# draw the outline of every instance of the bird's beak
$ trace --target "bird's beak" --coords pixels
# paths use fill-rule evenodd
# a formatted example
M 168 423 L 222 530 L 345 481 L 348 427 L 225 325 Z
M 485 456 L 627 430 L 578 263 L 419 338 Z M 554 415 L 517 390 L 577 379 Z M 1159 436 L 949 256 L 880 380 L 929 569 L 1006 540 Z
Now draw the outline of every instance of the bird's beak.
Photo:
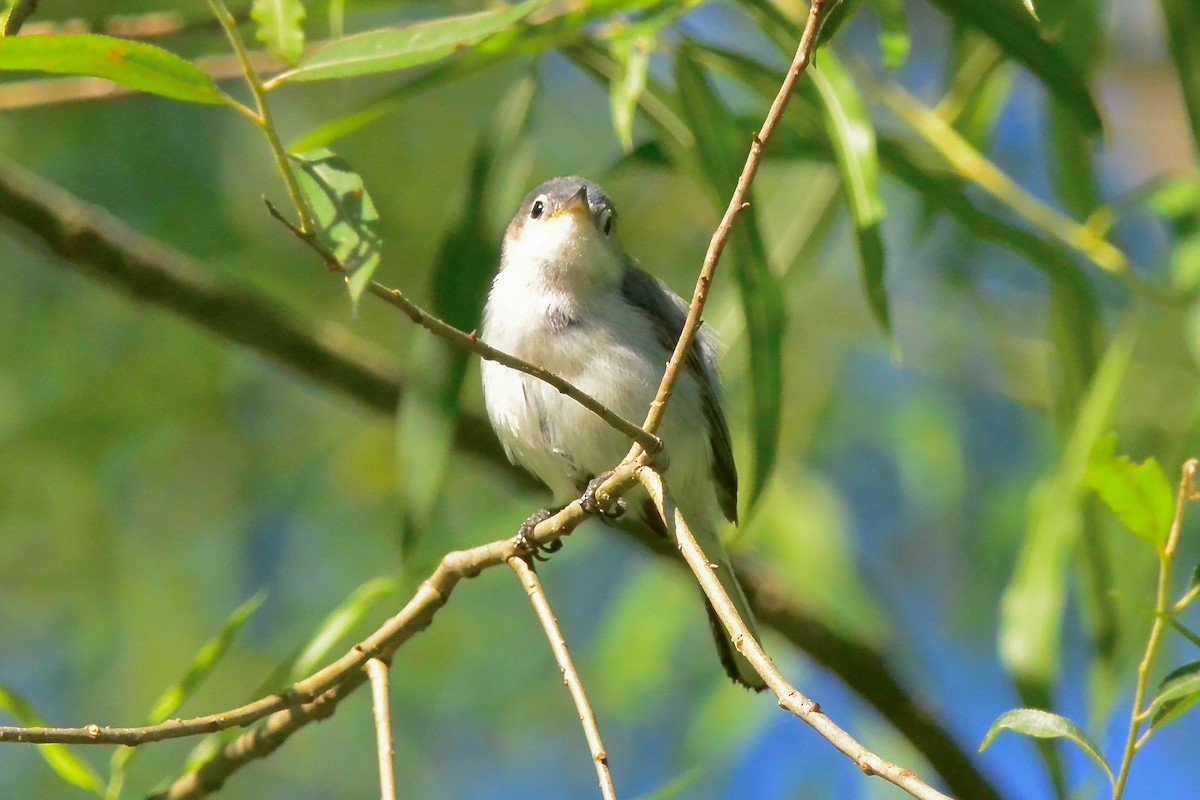
M 576 217 L 581 221 L 591 222 L 592 218 L 590 206 L 588 200 L 586 186 L 581 186 L 577 192 L 558 208 L 554 216 L 558 216 L 564 214 L 568 214 Z

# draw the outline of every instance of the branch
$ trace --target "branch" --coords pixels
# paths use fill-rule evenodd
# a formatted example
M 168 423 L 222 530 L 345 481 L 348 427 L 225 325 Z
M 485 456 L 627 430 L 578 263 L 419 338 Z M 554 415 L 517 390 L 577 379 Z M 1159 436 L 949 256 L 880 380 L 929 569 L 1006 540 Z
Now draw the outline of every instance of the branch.
M 838 0 L 811 0 L 809 15 L 794 59 L 765 118 L 760 131 L 752 137 L 748 155 L 726 210 L 710 241 L 697 281 L 684 326 L 667 366 L 642 428 L 652 434 L 657 431 L 690 347 L 699 328 L 709 289 L 717 266 L 738 215 L 749 206 L 747 199 L 750 187 L 757 173 L 763 150 L 781 119 L 798 80 L 809 64 L 816 45 L 817 36 L 826 13 L 838 4 Z
M 366 288 L 372 295 L 384 300 L 400 310 L 414 322 L 439 337 L 460 348 L 476 354 L 482 359 L 492 361 L 545 382 L 564 395 L 572 399 L 627 437 L 648 453 L 656 453 L 662 449 L 662 442 L 658 437 L 617 414 L 590 395 L 579 389 L 553 372 L 490 346 L 478 338 L 475 332 L 466 333 L 427 312 L 409 299 L 400 290 L 389 288 L 375 281 L 370 281 Z M 272 216 L 290 230 L 294 235 L 321 255 L 327 265 L 331 270 L 348 277 L 350 273 L 331 250 L 312 232 L 299 228 L 288 221 L 268 200 L 266 204 Z
M 389 669 L 387 663 L 377 658 L 372 658 L 366 662 L 365 670 L 370 680 L 376 732 L 381 791 L 381 800 L 396 800 L 396 792 L 393 739 L 390 718 Z
M 253 351 L 292 372 L 381 414 L 391 415 L 406 386 L 386 357 L 335 325 L 297 319 L 259 291 L 219 283 L 192 260 L 152 238 L 137 233 L 115 217 L 18 168 L 0 161 L 0 215 L 10 218 L 62 259 L 61 263 L 139 300 L 168 310 L 224 339 Z M 832 630 L 762 570 L 738 569 L 738 577 L 760 620 L 835 674 L 902 732 L 939 772 L 958 795 L 976 800 L 999 800 L 1000 796 L 969 755 L 888 669 L 885 657 L 875 647 Z M 481 459 L 529 487 L 541 486 L 525 473 L 510 466 L 484 418 L 466 413 L 458 418 L 455 450 Z M 676 560 L 672 547 L 644 527 L 628 522 L 621 528 L 657 555 Z M 267 721 L 275 736 L 286 737 L 306 712 L 301 708 L 279 712 L 284 722 Z M 250 742 L 240 740 L 239 759 L 255 752 Z M 256 746 L 266 747 L 272 741 L 250 732 Z M 217 767 L 200 770 L 211 775 Z M 93 741 L 85 734 L 79 741 Z
M 705 594 L 730 634 L 737 650 L 746 657 L 777 697 L 781 707 L 790 711 L 812 727 L 839 750 L 852 759 L 866 775 L 880 777 L 902 789 L 918 800 L 950 800 L 947 796 L 921 781 L 913 772 L 884 760 L 866 748 L 824 714 L 819 705 L 804 695 L 787 681 L 777 669 L 740 616 L 714 572 L 714 568 L 699 546 L 671 497 L 660 475 L 648 466 L 637 469 L 637 478 L 650 496 L 688 565 L 692 570 Z
M 607 754 L 600 736 L 596 720 L 587 697 L 543 588 L 532 565 L 518 555 L 507 560 L 509 565 L 521 580 L 544 630 L 578 713 L 589 747 L 599 783 L 601 795 L 604 800 L 616 800 L 617 796 L 608 764 Z

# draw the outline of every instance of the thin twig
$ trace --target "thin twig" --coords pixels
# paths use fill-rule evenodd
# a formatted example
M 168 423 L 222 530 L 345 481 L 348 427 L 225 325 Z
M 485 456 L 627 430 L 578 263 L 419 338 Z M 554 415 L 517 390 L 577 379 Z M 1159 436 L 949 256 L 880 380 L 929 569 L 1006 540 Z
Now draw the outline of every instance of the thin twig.
M 650 496 L 684 558 L 731 637 L 736 649 L 747 659 L 777 697 L 780 706 L 796 715 L 852 760 L 867 776 L 878 776 L 902 789 L 918 800 L 948 800 L 947 796 L 920 780 L 913 772 L 885 760 L 869 750 L 824 714 L 819 705 L 799 691 L 784 678 L 743 621 L 713 570 L 712 564 L 703 552 L 671 497 L 661 476 L 649 466 L 642 466 L 636 472 L 637 478 Z
M 748 206 L 747 197 L 761 160 L 763 149 L 782 117 L 798 80 L 809 64 L 816 45 L 816 38 L 825 15 L 836 4 L 836 0 L 812 0 L 808 17 L 795 57 L 766 116 L 759 132 L 753 136 L 747 158 L 725 212 L 712 237 L 701 268 L 684 326 L 667 366 L 642 428 L 651 433 L 657 432 L 684 362 L 697 332 L 715 271 L 738 215 Z
M 616 800 L 616 793 L 608 763 L 608 757 L 601 738 L 595 717 L 556 620 L 539 579 L 532 565 L 518 555 L 508 559 L 508 564 L 521 580 L 544 630 L 578 713 L 588 744 L 599 783 L 601 795 L 605 800 Z
M 414 322 L 439 337 L 486 360 L 495 362 L 543 381 L 596 415 L 616 430 L 631 439 L 646 452 L 657 453 L 662 447 L 661 440 L 613 411 L 593 397 L 551 371 L 493 347 L 479 339 L 475 332 L 467 333 L 431 314 L 413 302 L 400 290 L 387 287 L 375 281 L 370 281 L 367 286 L 368 292 L 399 309 Z M 302 241 L 320 254 L 330 269 L 343 275 L 349 274 L 344 265 L 314 233 L 304 231 L 288 221 L 270 201 L 265 201 L 270 214 Z
M 221 0 L 208 0 L 209 5 L 220 22 L 242 65 L 247 83 L 255 99 L 257 110 L 256 123 L 265 134 L 292 201 L 300 220 L 300 230 L 307 232 L 314 230 L 312 211 L 301 189 L 290 160 L 277 131 L 266 96 L 266 91 L 237 28 L 237 22 Z
M 371 683 L 380 778 L 381 800 L 396 800 L 396 788 L 394 762 L 394 750 L 390 708 L 389 671 L 388 664 L 378 658 L 372 658 L 366 662 L 365 669 Z
M 1143 708 L 1150 674 L 1163 632 L 1168 609 L 1171 574 L 1186 504 L 1197 497 L 1195 478 L 1200 461 L 1192 459 L 1184 463 L 1177 495 L 1175 513 L 1167 539 L 1159 552 L 1159 569 L 1154 616 L 1143 657 L 1137 668 L 1134 696 L 1122 759 L 1113 785 L 1112 798 L 1118 800 L 1122 797 L 1129 773 L 1133 757 L 1139 748 L 1139 732 L 1142 724 L 1149 716 L 1149 708 Z
M 104 727 L 97 725 L 64 728 L 0 726 L 0 742 L 140 745 L 148 742 L 180 738 L 248 725 L 276 712 L 316 702 L 322 695 L 362 669 L 370 658 L 389 659 L 395 649 L 417 633 L 425 629 L 461 579 L 478 575 L 483 570 L 503 564 L 516 553 L 520 543 L 515 539 L 503 539 L 476 548 L 448 553 L 431 576 L 421 584 L 410 602 L 397 614 L 340 658 L 286 690 L 231 710 L 186 720 L 171 720 L 155 725 L 136 727 Z M 587 515 L 579 501 L 575 501 L 538 525 L 529 536 L 530 542 L 540 545 L 548 544 L 571 532 Z M 617 469 L 596 493 L 606 502 L 623 494 L 635 483 L 632 466 Z

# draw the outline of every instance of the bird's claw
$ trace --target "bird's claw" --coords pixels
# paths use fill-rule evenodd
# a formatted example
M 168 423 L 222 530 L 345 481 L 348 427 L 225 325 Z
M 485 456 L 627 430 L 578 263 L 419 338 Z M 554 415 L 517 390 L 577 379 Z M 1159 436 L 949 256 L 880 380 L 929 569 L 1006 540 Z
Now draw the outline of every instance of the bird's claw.
M 597 515 L 609 520 L 616 520 L 626 512 L 626 504 L 623 499 L 619 499 L 607 510 L 602 508 L 597 497 L 597 492 L 603 483 L 614 474 L 610 470 L 591 480 L 582 495 L 580 500 L 583 510 L 587 513 Z
M 536 544 L 532 537 L 533 532 L 537 525 L 548 519 L 556 512 L 550 509 L 543 508 L 529 516 L 521 526 L 516 536 L 515 547 L 516 552 L 526 560 L 531 559 L 544 562 L 549 560 L 549 556 L 562 548 L 562 542 L 560 538 L 543 545 Z

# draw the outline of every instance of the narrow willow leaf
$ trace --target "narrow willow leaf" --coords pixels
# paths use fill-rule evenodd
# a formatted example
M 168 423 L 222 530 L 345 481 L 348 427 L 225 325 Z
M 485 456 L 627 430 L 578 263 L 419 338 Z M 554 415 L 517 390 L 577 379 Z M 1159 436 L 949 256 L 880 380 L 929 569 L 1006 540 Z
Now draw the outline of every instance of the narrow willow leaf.
M 528 125 L 537 86 L 533 73 L 516 83 L 498 103 L 491 124 L 485 127 L 473 154 L 458 213 L 443 238 L 432 270 L 431 311 L 459 329 L 471 330 L 478 326 L 490 279 L 498 264 L 501 232 L 492 228 L 492 193 L 501 169 L 511 162 Z M 470 358 L 465 352 L 431 336 L 414 339 L 407 363 L 415 376 L 410 391 L 405 394 L 397 413 L 397 479 L 403 507 L 402 528 L 402 554 L 410 554 L 437 511 L 454 447 L 454 437 Z
M 1002 597 L 999 646 L 1004 666 L 1022 685 L 1049 693 L 1059 666 L 1059 632 L 1067 595 L 1067 578 L 1073 549 L 1080 534 L 1088 461 L 1098 439 L 1109 426 L 1132 356 L 1136 328 L 1130 324 L 1112 341 L 1091 383 L 1056 468 L 1041 479 L 1030 494 L 1027 528 L 1014 573 Z
M 690 769 L 647 794 L 641 795 L 635 800 L 673 800 L 680 797 L 690 796 L 693 792 L 696 785 L 708 773 L 707 769 L 697 766 Z
M 1200 37 L 1196 36 L 1200 28 L 1200 5 L 1193 0 L 1160 0 L 1168 41 L 1189 119 L 1195 148 L 1200 153 Z
M 309 54 L 293 69 L 275 78 L 272 85 L 290 81 L 308 81 L 350 77 L 392 71 L 434 62 L 454 54 L 514 25 L 533 12 L 546 5 L 549 0 L 528 0 L 522 3 L 486 11 L 416 23 L 401 27 L 380 29 L 335 40 Z
M 818 35 L 818 48 L 824 47 L 861 8 L 863 0 L 842 0 L 833 5 L 826 15 Z
M 68 783 L 103 797 L 103 783 L 92 767 L 80 758 L 66 745 L 56 744 L 38 745 L 38 750 L 45 761 L 58 776 Z M 21 725 L 27 727 L 47 727 L 47 723 L 30 703 L 10 688 L 0 683 L 0 709 L 13 717 Z
M 750 347 L 752 402 L 751 420 L 755 455 L 755 467 L 750 498 L 751 505 L 757 500 L 775 463 L 782 412 L 782 341 L 786 319 L 778 279 L 771 273 L 752 204 L 741 213 L 731 236 L 735 258 L 734 265 Z M 716 208 L 724 208 L 740 174 L 741 160 L 749 142 L 749 132 L 743 135 L 734 125 L 732 117 L 713 92 L 701 67 L 697 64 L 690 48 L 685 48 L 677 55 L 675 76 L 683 112 L 695 137 L 696 154 Z
M 180 681 L 163 693 L 153 706 L 148 716 L 148 723 L 156 724 L 164 720 L 176 711 L 200 686 L 218 665 L 244 625 L 265 600 L 266 594 L 260 591 L 241 605 L 231 614 L 220 632 L 200 649 L 188 670 Z
M 107 79 L 136 90 L 190 102 L 214 104 L 232 102 L 216 85 L 211 77 L 189 62 L 164 49 L 140 42 L 95 34 L 49 34 L 0 38 L 0 70 L 17 70 L 92 76 Z
M 1040 21 L 1033 0 L 1023 0 L 1023 3 L 1030 16 L 1036 21 Z
M 1069 719 L 1060 715 L 1036 709 L 1022 708 L 1008 711 L 1003 714 L 992 724 L 979 748 L 983 751 L 1002 730 L 1010 730 L 1027 736 L 1044 739 L 1051 738 L 1065 738 L 1075 743 L 1097 764 L 1102 768 L 1111 783 L 1115 780 L 1112 771 L 1105 756 L 1091 738 L 1075 723 Z
M 1151 458 L 1137 465 L 1126 456 L 1115 457 L 1116 436 L 1112 435 L 1098 442 L 1089 461 L 1086 479 L 1087 484 L 1116 515 L 1127 529 L 1157 547 L 1164 546 L 1174 515 L 1173 491 L 1157 461 Z
M 610 52 L 619 69 L 618 77 L 610 85 L 610 106 L 615 131 L 624 151 L 629 154 L 633 149 L 633 131 L 634 113 L 645 86 L 650 54 L 653 48 L 654 39 L 648 35 L 614 40 L 610 47 Z
M 352 170 L 347 162 L 327 149 L 321 148 L 290 156 L 299 168 L 298 177 L 301 188 L 314 214 L 321 241 L 337 258 L 345 270 L 352 304 L 356 305 L 380 262 L 382 243 L 379 232 L 379 216 L 360 176 Z
M 872 6 L 878 15 L 880 23 L 880 41 L 882 65 L 889 71 L 901 66 L 906 60 L 911 47 L 911 39 L 909 35 L 904 0 L 871 0 Z
M 1101 132 L 1102 124 L 1097 106 L 1082 76 L 1057 47 L 1042 37 L 1029 15 L 1010 1 L 980 3 L 975 0 L 931 0 L 935 5 L 952 18 L 982 31 L 1002 46 L 1008 55 L 1026 67 L 1079 118 L 1088 133 L 1095 134 Z
M 358 587 L 321 622 L 309 639 L 279 663 L 254 691 L 247 696 L 247 701 L 253 701 L 272 693 L 282 691 L 295 682 L 313 673 L 335 647 L 382 601 L 396 594 L 400 586 L 395 579 L 380 577 L 368 581 Z M 186 759 L 183 771 L 172 778 L 167 783 L 194 771 L 217 754 L 223 746 L 243 733 L 240 729 L 230 729 L 204 737 L 193 748 Z
M 810 69 L 810 75 L 822 102 L 829 139 L 833 146 L 854 221 L 860 276 L 872 312 L 890 342 L 893 338 L 887 292 L 884 283 L 885 255 L 880 234 L 880 225 L 886 213 L 879 186 L 879 171 L 874 127 L 867 114 L 861 96 L 848 72 L 832 52 L 822 53 L 820 67 Z
M 1194 661 L 1177 668 L 1165 677 L 1157 689 L 1150 706 L 1152 714 L 1150 728 L 1156 729 L 1177 718 L 1200 699 L 1200 661 Z
M 305 37 L 302 25 L 305 14 L 305 10 L 301 0 L 254 0 L 251 11 L 252 18 L 257 24 L 257 38 L 268 46 L 269 51 L 290 63 L 296 63 L 304 52 Z

